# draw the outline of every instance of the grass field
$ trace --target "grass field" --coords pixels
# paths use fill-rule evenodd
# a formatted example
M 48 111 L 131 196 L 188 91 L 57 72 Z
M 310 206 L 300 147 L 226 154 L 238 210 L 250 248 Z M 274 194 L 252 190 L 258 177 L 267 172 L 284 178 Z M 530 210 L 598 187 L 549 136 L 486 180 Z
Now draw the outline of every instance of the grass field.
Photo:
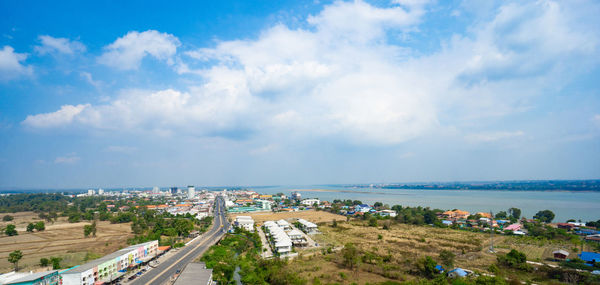
M 289 266 L 299 273 L 304 279 L 313 280 L 316 276 L 322 283 L 332 283 L 349 284 L 354 282 L 361 284 L 378 282 L 390 280 L 399 281 L 407 281 L 417 278 L 410 272 L 416 269 L 415 265 L 417 260 L 426 256 L 430 256 L 439 262 L 439 253 L 443 250 L 449 250 L 456 255 L 454 265 L 458 267 L 486 273 L 490 264 L 495 263 L 497 255 L 516 249 L 526 253 L 529 260 L 542 260 L 558 248 L 570 248 L 568 242 L 541 243 L 516 237 L 504 236 L 494 236 L 497 254 L 489 253 L 490 239 L 489 234 L 425 226 L 418 226 L 402 224 L 392 224 L 389 230 L 383 230 L 384 221 L 380 221 L 379 227 L 368 227 L 364 221 L 352 221 L 350 222 L 338 222 L 338 226 L 334 228 L 331 224 L 321 225 L 318 229 L 323 233 L 312 237 L 324 247 L 317 249 L 301 251 L 300 258 L 291 261 Z M 339 250 L 347 243 L 354 243 L 364 255 L 368 254 L 380 258 L 378 262 L 362 262 L 358 270 L 352 271 L 342 266 Z M 333 253 L 326 253 L 326 248 L 333 248 Z M 380 260 L 386 258 L 385 262 Z
M 127 245 L 127 239 L 133 236 L 129 224 L 111 224 L 107 222 L 97 222 L 97 237 L 84 238 L 83 228 L 88 222 L 74 223 L 68 223 L 65 218 L 61 218 L 53 224 L 46 222 L 46 230 L 41 232 L 27 233 L 26 228 L 27 224 L 31 222 L 40 221 L 36 214 L 31 212 L 10 214 L 16 218 L 11 222 L 4 222 L 0 224 L 3 228 L 8 224 L 16 224 L 19 235 L 11 237 L 5 236 L 0 237 L 0 272 L 12 271 L 13 265 L 7 261 L 8 254 L 15 250 L 22 250 L 23 258 L 19 263 L 20 268 L 31 270 L 40 269 L 38 265 L 40 258 L 49 258 L 53 256 L 64 258 L 60 265 L 67 266 L 83 263 L 86 256 L 96 258 L 100 256 L 117 250 Z
M 278 213 L 268 212 L 242 213 L 230 214 L 229 219 L 234 220 L 236 216 L 251 216 L 254 220 L 256 224 L 262 225 L 266 221 L 272 220 L 274 221 L 282 219 L 302 218 L 311 222 L 316 223 L 327 222 L 331 222 L 334 220 L 341 221 L 345 221 L 347 217 L 322 211 L 306 210 L 307 211 L 287 212 L 276 212 Z

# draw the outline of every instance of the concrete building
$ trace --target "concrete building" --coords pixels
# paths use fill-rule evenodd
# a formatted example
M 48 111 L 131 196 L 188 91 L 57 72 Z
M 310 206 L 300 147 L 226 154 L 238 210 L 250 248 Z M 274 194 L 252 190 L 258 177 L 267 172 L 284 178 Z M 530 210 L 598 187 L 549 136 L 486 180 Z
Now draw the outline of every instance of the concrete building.
M 181 273 L 173 285 L 195 285 L 199 284 L 204 285 L 210 285 L 214 284 L 212 277 L 212 269 L 207 269 L 204 263 L 189 263 Z
M 291 225 L 286 220 L 282 219 L 276 222 L 277 225 L 285 231 L 291 230 Z
M 313 223 L 303 219 L 298 219 L 298 221 L 300 225 L 301 230 L 308 234 L 312 234 L 317 233 L 318 228 L 316 224 Z
M 176 187 L 171 187 L 170 189 L 170 193 L 173 194 L 177 194 L 177 192 L 178 188 Z
M 308 206 L 313 206 L 316 202 L 317 206 L 320 202 L 320 200 L 315 198 L 310 198 L 312 199 L 305 199 L 301 201 L 301 204 Z
M 380 215 L 385 217 L 386 216 L 392 217 L 396 217 L 397 215 L 396 211 L 392 210 L 382 210 L 380 213 Z
M 98 195 L 104 195 L 105 192 L 104 189 L 100 188 L 98 190 Z
M 256 205 L 262 210 L 271 210 L 271 208 L 272 202 L 267 200 L 255 200 Z
M 17 285 L 57 285 L 62 284 L 61 277 L 56 269 L 51 271 L 42 272 L 34 273 L 22 273 L 12 272 L 0 275 L 0 284 L 5 285 L 12 284 Z
M 193 199 L 195 196 L 195 187 L 193 186 L 188 186 L 188 199 Z
M 95 195 L 95 190 L 93 189 L 88 189 L 87 194 L 88 196 L 92 196 Z
M 253 232 L 254 230 L 254 220 L 249 216 L 236 216 L 236 218 L 234 222 L 234 225 L 237 227 L 242 228 L 250 232 Z
M 291 197 L 292 200 L 300 201 L 301 199 L 301 194 L 298 192 L 292 192 Z
M 139 264 L 144 263 L 152 259 L 157 255 L 158 249 L 158 241 L 156 240 L 125 248 L 103 257 L 77 267 L 68 270 L 61 273 L 62 277 L 62 284 L 67 285 L 93 285 L 111 282 L 125 274 L 129 268 L 132 268 Z
M 292 241 L 288 235 L 285 232 L 276 222 L 272 221 L 268 221 L 264 223 L 265 230 L 268 236 L 272 237 L 273 242 L 273 249 L 280 255 L 284 256 L 289 254 L 292 250 Z

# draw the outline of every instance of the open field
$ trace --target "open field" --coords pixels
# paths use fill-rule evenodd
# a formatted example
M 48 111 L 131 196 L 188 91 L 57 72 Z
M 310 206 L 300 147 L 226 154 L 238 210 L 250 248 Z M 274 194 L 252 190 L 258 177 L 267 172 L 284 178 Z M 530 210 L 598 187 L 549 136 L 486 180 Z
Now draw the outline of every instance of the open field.
M 368 227 L 364 221 L 338 222 L 338 226 L 334 228 L 329 224 L 320 226 L 319 229 L 323 234 L 312 236 L 322 247 L 318 249 L 309 249 L 300 251 L 300 257 L 290 262 L 289 266 L 299 273 L 302 277 L 310 281 L 317 277 L 324 283 L 334 283 L 349 284 L 353 282 L 360 284 L 379 282 L 388 280 L 401 281 L 412 280 L 416 278 L 413 273 L 416 269 L 417 260 L 426 256 L 430 256 L 439 262 L 439 253 L 443 250 L 448 250 L 456 254 L 454 266 L 481 272 L 488 273 L 488 266 L 496 262 L 497 255 L 489 252 L 490 238 L 489 234 L 423 226 L 418 226 L 403 224 L 392 224 L 389 230 L 384 230 L 382 225 L 388 221 L 379 221 L 379 227 Z M 552 251 L 558 248 L 570 248 L 570 242 L 558 242 L 541 244 L 516 237 L 502 236 L 494 236 L 494 243 L 500 247 L 495 248 L 498 254 L 507 253 L 512 248 L 525 252 L 530 260 L 544 260 Z M 346 243 L 353 243 L 360 251 L 363 258 L 372 256 L 361 262 L 358 270 L 351 270 L 342 266 L 342 259 L 339 251 Z M 331 248 L 332 252 L 328 254 L 326 248 Z
M 40 221 L 34 213 L 15 213 L 13 223 L 17 225 L 19 235 L 10 237 L 6 236 L 0 237 L 0 272 L 12 271 L 13 265 L 7 261 L 8 254 L 15 250 L 22 250 L 23 258 L 19 263 L 19 267 L 29 270 L 39 269 L 39 258 L 48 258 L 55 256 L 63 258 L 61 263 L 63 267 L 82 263 L 86 256 L 95 258 L 114 251 L 127 245 L 127 239 L 133 236 L 129 224 L 110 224 L 110 222 L 97 222 L 97 237 L 84 238 L 83 227 L 89 222 L 68 223 L 65 218 L 61 218 L 53 224 L 46 222 L 46 231 L 29 233 L 25 229 L 29 222 Z M 2 227 L 6 226 L 7 222 L 3 222 Z
M 248 216 L 252 217 L 257 224 L 261 225 L 266 221 L 272 220 L 275 221 L 280 219 L 284 219 L 301 218 L 310 221 L 314 223 L 327 222 L 331 222 L 334 220 L 341 221 L 345 221 L 346 217 L 341 215 L 333 214 L 328 212 L 311 210 L 305 210 L 307 211 L 287 212 L 276 212 L 278 213 L 268 212 L 242 213 L 230 214 L 229 219 L 234 220 L 236 216 Z

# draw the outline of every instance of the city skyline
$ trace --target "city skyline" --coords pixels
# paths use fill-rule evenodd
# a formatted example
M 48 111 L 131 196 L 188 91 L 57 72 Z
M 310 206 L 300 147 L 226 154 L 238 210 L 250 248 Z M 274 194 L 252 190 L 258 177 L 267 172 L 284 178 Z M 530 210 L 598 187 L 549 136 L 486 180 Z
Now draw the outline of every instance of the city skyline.
M 0 2 L 0 184 L 1 188 L 79 188 L 127 185 L 164 186 L 192 183 L 196 185 L 300 185 L 440 181 L 542 180 L 547 179 L 598 179 L 600 175 L 600 18 L 600 4 L 593 1 L 454 1 L 399 0 L 393 1 L 360 1 L 238 2 L 162 4 L 158 2 L 50 3 Z

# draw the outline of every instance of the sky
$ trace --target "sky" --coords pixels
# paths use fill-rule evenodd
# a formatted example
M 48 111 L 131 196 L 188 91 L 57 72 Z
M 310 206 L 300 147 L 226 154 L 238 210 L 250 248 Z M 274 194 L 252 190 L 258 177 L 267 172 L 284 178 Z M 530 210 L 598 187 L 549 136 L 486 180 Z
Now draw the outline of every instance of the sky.
M 0 188 L 67 188 L 196 185 L 306 185 L 310 184 L 559 179 L 600 179 L 600 16 L 600 1 L 478 1 L 393 0 L 389 1 L 176 1 L 168 4 L 163 1 L 0 1 Z

